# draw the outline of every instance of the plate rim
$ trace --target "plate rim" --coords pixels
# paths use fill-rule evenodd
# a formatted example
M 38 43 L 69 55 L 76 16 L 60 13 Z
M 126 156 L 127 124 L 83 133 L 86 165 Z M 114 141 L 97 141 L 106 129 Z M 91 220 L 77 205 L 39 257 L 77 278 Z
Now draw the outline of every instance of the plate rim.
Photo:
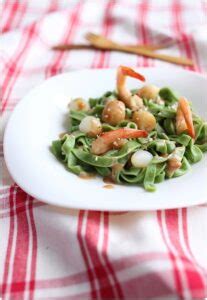
M 197 205 L 202 205 L 207 202 L 204 200 L 198 203 L 199 202 L 194 203 L 192 200 L 187 206 L 182 203 L 174 205 L 168 202 L 166 206 L 159 207 L 159 206 L 153 204 L 149 207 L 144 208 L 146 209 L 129 207 L 127 209 L 122 207 L 118 208 L 112 205 L 108 209 L 102 206 L 98 205 L 93 205 L 93 207 L 87 207 L 87 205 L 83 208 L 80 202 L 70 201 L 69 205 L 65 206 L 64 204 L 58 202 L 58 200 L 55 202 L 49 200 L 41 197 L 34 194 L 30 191 L 25 186 L 23 187 L 19 182 L 18 178 L 14 178 L 14 176 L 10 168 L 10 164 L 8 160 L 7 153 L 6 149 L 7 149 L 8 131 L 10 122 L 12 122 L 12 115 L 26 102 L 27 98 L 37 90 L 43 86 L 47 82 L 52 81 L 58 78 L 64 77 L 73 73 L 86 72 L 97 72 L 112 71 L 116 71 L 116 68 L 111 68 L 93 69 L 87 68 L 85 69 L 79 69 L 73 70 L 56 75 L 49 78 L 45 80 L 27 92 L 19 101 L 10 115 L 5 127 L 3 139 L 3 145 L 4 159 L 10 175 L 14 181 L 20 188 L 33 197 L 45 203 L 52 205 L 73 209 L 80 209 L 104 211 L 152 211 L 162 209 L 172 209 L 186 207 L 191 207 Z M 152 69 L 157 71 L 161 70 L 161 72 L 169 70 L 181 73 L 188 73 L 201 79 L 207 81 L 204 75 L 190 70 L 179 69 L 170 67 L 139 67 L 141 68 L 136 67 L 135 69 L 140 70 L 148 70 Z M 202 197 L 203 192 L 199 192 L 201 198 L 205 199 L 204 194 Z

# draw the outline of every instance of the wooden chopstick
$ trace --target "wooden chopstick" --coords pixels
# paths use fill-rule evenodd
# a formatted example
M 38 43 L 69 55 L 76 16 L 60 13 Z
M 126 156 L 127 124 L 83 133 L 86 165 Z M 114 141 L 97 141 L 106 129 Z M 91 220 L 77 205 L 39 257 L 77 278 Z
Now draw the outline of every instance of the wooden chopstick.
M 59 45 L 52 47 L 52 50 L 59 51 L 76 50 L 83 49 L 85 50 L 86 49 L 90 49 L 94 50 L 94 46 L 90 45 L 80 44 L 60 44 L 62 45 Z
M 92 45 L 80 44 L 59 44 L 61 45 L 57 45 L 53 47 L 52 46 L 52 50 L 59 51 L 76 50 L 93 50 L 96 48 Z M 153 50 L 157 50 L 162 49 L 166 47 L 165 45 L 125 45 L 135 49 L 145 49 L 153 51 Z
M 177 57 L 160 53 L 155 52 L 150 50 L 144 49 L 134 49 L 130 47 L 126 46 L 120 46 L 116 48 L 114 48 L 114 50 L 123 52 L 132 53 L 136 54 L 141 55 L 152 58 L 157 59 L 168 62 L 180 65 L 191 66 L 195 65 L 194 64 L 193 61 L 185 57 Z
M 167 47 L 173 43 L 173 41 L 169 43 L 165 44 L 157 45 L 126 45 L 120 44 L 108 39 L 103 36 L 91 33 L 86 34 L 86 38 L 90 43 L 90 45 L 82 44 L 65 44 L 54 46 L 52 49 L 56 51 L 80 50 L 92 50 L 96 49 L 104 51 L 108 50 L 117 51 L 135 54 L 142 55 L 144 56 L 161 60 L 180 65 L 184 65 L 191 66 L 193 65 L 193 61 L 187 58 L 183 57 L 177 57 L 160 53 L 155 52 L 155 50 L 163 49 Z
M 146 49 L 139 49 L 117 43 L 104 37 L 103 36 L 91 33 L 86 34 L 86 39 L 95 47 L 99 49 L 112 50 L 130 53 L 132 53 L 145 56 L 147 57 L 154 58 L 172 63 L 180 65 L 192 66 L 193 65 L 193 61 L 187 58 L 183 57 L 177 57 L 169 55 L 159 53 Z

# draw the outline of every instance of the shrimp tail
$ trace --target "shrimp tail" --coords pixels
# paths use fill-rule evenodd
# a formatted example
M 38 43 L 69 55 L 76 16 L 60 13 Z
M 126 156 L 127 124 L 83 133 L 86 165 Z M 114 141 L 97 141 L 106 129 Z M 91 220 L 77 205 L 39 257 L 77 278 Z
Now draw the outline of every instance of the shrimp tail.
M 123 74 L 123 75 L 132 77 L 138 79 L 142 81 L 145 81 L 146 80 L 144 76 L 141 74 L 132 69 L 132 68 L 124 66 L 119 66 L 119 67 L 121 70 Z
M 189 103 L 186 98 L 183 97 L 179 99 L 179 105 L 178 109 L 180 109 L 182 111 L 183 117 L 187 126 L 187 130 L 189 134 L 192 138 L 195 138 L 195 131 L 193 123 L 192 114 L 189 104 Z
M 133 110 L 137 110 L 139 108 L 141 100 L 143 99 L 139 98 L 136 94 L 136 99 L 133 99 L 131 92 L 126 86 L 126 80 L 127 76 L 132 77 L 138 79 L 142 81 L 145 81 L 145 77 L 131 68 L 124 66 L 119 66 L 117 70 L 117 88 L 119 99 L 120 100 L 124 102 L 126 106 Z

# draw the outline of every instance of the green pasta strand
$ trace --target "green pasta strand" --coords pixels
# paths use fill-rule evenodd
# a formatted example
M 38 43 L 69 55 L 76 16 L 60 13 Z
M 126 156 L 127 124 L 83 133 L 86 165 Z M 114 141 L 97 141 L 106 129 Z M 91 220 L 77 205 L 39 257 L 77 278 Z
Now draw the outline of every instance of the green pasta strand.
M 156 175 L 156 165 L 152 164 L 147 167 L 144 179 L 144 186 L 145 190 L 150 191 L 148 192 L 153 192 L 157 189 L 156 188 L 154 184 Z
M 172 152 L 175 148 L 175 143 L 172 141 L 170 141 L 162 139 L 156 139 L 156 140 L 150 143 L 148 147 L 153 149 L 157 152 L 163 154 L 168 154 Z
M 96 105 L 93 109 L 92 114 L 91 112 L 92 115 L 101 116 L 102 112 L 104 108 L 104 105 L 100 104 Z
M 127 120 L 124 120 L 118 124 L 119 125 L 117 126 L 122 128 L 123 127 L 127 127 L 127 125 L 131 122 Z
M 156 176 L 160 175 L 165 169 L 166 167 L 166 163 L 161 163 L 163 164 L 157 164 L 156 167 Z
M 200 139 L 201 139 L 202 135 L 202 130 L 204 125 L 202 121 L 200 121 L 200 122 L 194 125 L 196 135 L 195 140 L 196 141 Z
M 79 129 L 79 125 L 72 125 L 70 128 L 71 132 L 76 131 Z
M 154 164 L 159 164 L 167 161 L 168 160 L 170 155 L 165 156 L 167 157 L 158 156 L 160 155 L 155 155 L 152 160 L 151 163 Z
M 201 150 L 197 145 L 193 144 L 193 141 L 191 141 L 189 146 L 186 149 L 185 155 L 189 162 L 193 164 L 193 163 L 197 163 L 198 162 L 202 159 L 203 155 L 202 151 Z
M 171 135 L 175 134 L 175 128 L 174 121 L 171 119 L 165 119 L 163 123 L 163 126 L 167 134 Z
M 54 141 L 53 141 L 50 150 L 51 148 L 51 151 L 55 156 L 58 160 L 63 161 L 65 159 L 65 155 L 63 155 L 62 150 L 62 143 L 64 143 L 60 140 L 56 140 Z
M 103 123 L 102 126 L 103 131 L 106 132 L 117 129 L 117 127 L 113 126 L 112 125 Z
M 85 172 L 85 170 L 82 166 L 78 164 L 78 160 L 77 159 L 73 153 L 74 152 L 70 152 L 68 155 L 67 164 L 68 169 L 75 174 L 79 175 L 80 173 Z
M 199 124 L 199 128 L 197 127 L 196 137 L 195 142 L 200 145 L 205 144 L 207 141 L 207 123 L 205 122 L 201 122 L 203 123 Z
M 158 175 L 156 175 L 155 179 L 155 183 L 160 183 L 164 181 L 165 179 L 165 172 L 164 171 L 162 172 Z
M 140 148 L 140 144 L 138 142 L 134 141 L 130 141 L 125 144 L 124 145 L 121 149 L 117 151 L 112 154 L 111 153 L 111 157 L 118 159 L 122 158 L 128 155 L 128 154 L 133 152 L 139 148 Z M 107 154 L 104 156 L 109 157 Z
M 173 108 L 169 106 L 166 106 L 158 104 L 150 100 L 147 104 L 148 107 L 150 112 L 154 114 L 156 117 L 165 118 L 175 118 L 176 112 L 177 111 Z
M 156 125 L 156 132 L 159 133 L 165 133 L 165 131 L 163 127 L 158 123 Z
M 184 146 L 188 146 L 189 142 L 190 144 L 191 138 L 190 136 L 185 134 L 182 134 L 178 136 L 172 135 L 174 136 L 169 136 L 170 140 L 172 140 L 179 144 L 183 145 Z
M 90 165 L 98 167 L 109 167 L 113 166 L 116 162 L 117 161 L 116 159 L 112 157 L 100 156 L 94 155 L 85 151 L 81 149 L 73 149 L 73 153 L 79 160 L 84 162 Z
M 62 148 L 62 153 L 66 155 L 66 157 L 73 148 L 74 148 L 75 144 L 75 138 L 76 140 L 75 136 L 71 135 L 67 135 L 64 142 L 63 141 Z
M 177 102 L 178 100 L 178 98 L 176 94 L 168 87 L 165 87 L 161 89 L 160 88 L 159 95 L 166 103 L 171 105 Z
M 180 158 L 180 160 L 182 160 L 186 150 L 186 147 L 182 146 L 178 147 L 177 146 L 174 152 L 174 155 Z
M 90 98 L 89 100 L 89 104 L 91 108 L 94 108 L 95 106 L 100 104 L 101 100 L 100 98 Z
M 197 144 L 196 146 L 203 152 L 207 152 L 207 142 L 202 144 Z
M 131 169 L 127 170 L 123 169 L 120 173 L 120 175 L 121 181 L 126 183 L 133 184 L 139 184 L 143 183 L 144 178 L 146 170 L 146 168 L 141 169 L 135 168 L 132 167 Z
M 160 139 L 169 140 L 169 138 L 166 133 L 162 132 L 163 133 L 157 133 L 156 137 Z
M 125 109 L 126 117 L 128 119 L 130 119 L 132 116 L 132 110 L 128 108 Z
M 98 174 L 103 177 L 107 177 L 111 175 L 111 171 L 109 167 L 98 167 L 96 166 L 95 168 Z
M 149 100 L 150 101 L 146 101 L 146 106 L 148 106 L 148 108 L 150 111 L 151 112 L 156 115 L 157 114 L 165 108 L 165 106 L 163 105 L 158 104 L 153 101 Z
M 173 176 L 171 177 L 173 178 L 177 177 L 182 176 L 191 170 L 191 166 L 188 160 L 184 157 L 182 161 L 182 165 L 181 168 L 180 168 L 174 172 Z
M 128 123 L 126 127 L 128 128 L 137 129 L 137 127 L 136 123 L 132 122 L 128 122 Z
M 164 118 L 168 118 L 170 119 L 175 118 L 176 114 L 176 110 L 173 108 L 167 108 L 167 107 L 163 109 L 156 115 L 159 117 Z
M 78 111 L 71 110 L 69 113 L 70 118 L 74 119 L 78 121 L 80 121 L 87 115 L 86 112 Z

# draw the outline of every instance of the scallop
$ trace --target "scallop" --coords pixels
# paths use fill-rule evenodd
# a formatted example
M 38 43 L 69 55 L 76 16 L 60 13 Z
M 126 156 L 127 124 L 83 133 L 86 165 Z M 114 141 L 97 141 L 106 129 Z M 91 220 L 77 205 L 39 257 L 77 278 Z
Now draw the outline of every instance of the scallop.
M 91 116 L 88 116 L 84 117 L 79 125 L 79 130 L 84 133 L 91 137 L 95 137 L 99 134 L 100 134 L 102 130 L 102 126 L 100 120 L 98 118 Z
M 145 98 L 149 100 L 150 99 L 155 99 L 157 96 L 159 92 L 159 88 L 157 86 L 153 85 L 147 85 L 143 87 L 138 91 L 138 94 L 140 97 Z
M 116 100 L 112 100 L 108 102 L 107 102 L 102 113 L 102 118 L 103 122 L 109 123 L 110 125 L 114 126 L 116 125 L 125 119 L 125 104 L 121 101 Z
M 138 111 L 134 112 L 132 118 L 133 122 L 137 124 L 138 128 L 138 129 L 145 130 L 149 132 L 153 130 L 156 126 L 156 120 L 153 114 L 147 111 L 141 110 L 143 111 Z
M 87 102 L 82 98 L 77 98 L 75 99 L 69 103 L 69 107 L 71 110 L 80 111 L 87 111 L 89 110 L 89 106 L 88 102 Z
M 131 158 L 131 162 L 134 167 L 141 168 L 147 167 L 151 161 L 153 157 L 153 155 L 149 152 L 145 150 L 139 150 L 137 151 L 133 154 Z

